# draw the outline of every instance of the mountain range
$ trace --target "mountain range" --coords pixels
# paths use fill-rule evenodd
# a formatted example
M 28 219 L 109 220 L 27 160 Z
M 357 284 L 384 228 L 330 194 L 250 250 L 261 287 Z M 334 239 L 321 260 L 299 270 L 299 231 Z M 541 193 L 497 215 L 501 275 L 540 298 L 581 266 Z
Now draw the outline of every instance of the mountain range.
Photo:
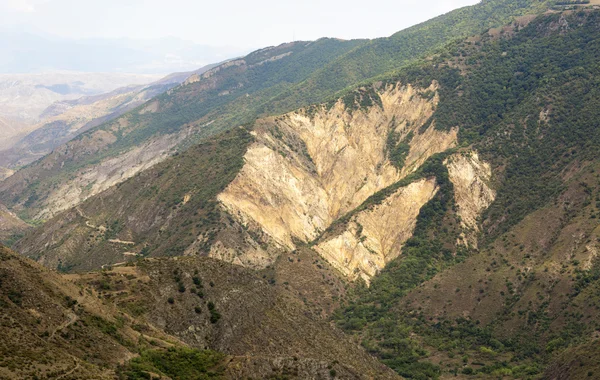
M 0 183 L 0 238 L 16 252 L 3 248 L 0 253 L 0 300 L 4 340 L 0 345 L 2 376 L 80 378 L 240 378 L 579 379 L 600 377 L 600 298 L 600 163 L 598 159 L 600 107 L 600 3 L 524 0 L 489 0 L 452 12 L 383 39 L 299 41 L 257 51 L 165 82 L 155 93 L 132 88 L 138 103 L 122 103 L 55 138 L 50 145 L 38 147 L 41 158 L 22 167 L 12 161 L 14 173 Z M 67 117 L 120 94 L 57 105 L 47 110 L 47 117 Z

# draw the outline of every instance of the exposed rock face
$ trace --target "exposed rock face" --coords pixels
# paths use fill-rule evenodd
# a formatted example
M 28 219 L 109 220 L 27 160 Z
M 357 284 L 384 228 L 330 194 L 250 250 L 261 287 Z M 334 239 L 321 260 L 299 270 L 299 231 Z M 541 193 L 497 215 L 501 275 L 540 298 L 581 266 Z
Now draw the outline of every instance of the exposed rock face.
M 379 205 L 359 213 L 352 218 L 344 232 L 316 246 L 315 249 L 335 267 L 353 280 L 360 276 L 368 283 L 371 277 L 384 268 L 386 264 L 399 256 L 401 252 L 402 245 L 412 236 L 420 210 L 436 193 L 438 189 L 434 178 L 420 180 L 398 190 Z
M 421 131 L 433 114 L 438 102 L 437 86 L 434 82 L 427 90 L 405 85 L 391 85 L 378 91 L 371 106 L 354 109 L 340 100 L 331 107 L 319 106 L 260 121 L 255 131 L 256 142 L 248 150 L 245 156 L 245 165 L 237 177 L 219 197 L 222 204 L 243 225 L 256 226 L 268 235 L 280 246 L 291 250 L 296 247 L 295 241 L 309 242 L 315 239 L 337 219 L 360 205 L 371 195 L 393 184 L 413 172 L 432 155 L 455 146 L 457 139 L 457 128 L 447 132 L 435 130 L 435 121 Z M 349 274 L 360 266 L 369 276 L 382 267 L 389 247 L 380 247 L 381 256 L 373 267 L 371 264 L 347 263 L 344 254 L 329 252 L 328 257 L 341 268 L 348 264 L 342 271 Z M 388 157 L 390 133 L 399 142 L 407 140 L 410 147 L 401 168 L 396 167 Z M 427 194 L 416 203 L 423 205 L 432 194 L 434 185 L 428 183 L 429 189 L 423 191 Z M 386 235 L 381 226 L 379 231 L 371 230 L 371 247 L 376 245 L 377 234 Z M 396 204 L 404 199 L 398 192 L 389 202 Z
M 445 165 L 447 166 L 450 180 L 453 184 L 454 188 L 455 199 L 458 209 L 457 213 L 461 218 L 461 224 L 467 231 L 462 237 L 462 243 L 468 246 L 477 247 L 478 217 L 495 200 L 496 192 L 489 185 L 492 176 L 491 165 L 480 160 L 477 152 L 454 154 L 446 160 Z

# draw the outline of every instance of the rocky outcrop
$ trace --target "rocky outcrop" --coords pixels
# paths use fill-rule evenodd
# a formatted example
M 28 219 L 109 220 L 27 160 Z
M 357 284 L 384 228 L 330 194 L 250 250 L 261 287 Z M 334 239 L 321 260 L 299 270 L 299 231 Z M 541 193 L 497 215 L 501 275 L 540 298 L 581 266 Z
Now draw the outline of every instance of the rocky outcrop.
M 487 163 L 480 160 L 477 152 L 469 152 L 451 155 L 445 162 L 448 169 L 449 177 L 454 187 L 455 201 L 458 209 L 457 212 L 461 219 L 461 224 L 465 231 L 461 236 L 461 243 L 467 246 L 477 247 L 478 218 L 482 212 L 486 210 L 496 197 L 496 193 L 489 185 L 492 175 L 491 166 Z
M 359 206 L 371 195 L 397 182 L 416 170 L 432 155 L 456 146 L 458 128 L 447 131 L 437 130 L 431 118 L 438 103 L 437 84 L 433 83 L 429 88 L 423 89 L 401 84 L 389 85 L 372 91 L 368 89 L 357 93 L 352 103 L 346 98 L 338 101 L 330 107 L 319 106 L 259 121 L 255 130 L 256 141 L 245 154 L 245 165 L 236 178 L 218 198 L 226 210 L 244 226 L 256 225 L 278 245 L 290 250 L 295 249 L 298 242 L 307 243 L 315 239 L 337 219 Z M 400 143 L 409 144 L 401 166 L 390 161 L 390 151 Z M 352 262 L 343 272 L 354 271 L 359 265 L 369 276 L 378 269 L 365 269 L 371 264 L 361 265 Z M 341 255 L 338 259 L 332 258 L 337 254 L 329 253 L 330 261 L 340 263 L 340 270 L 346 260 Z M 385 260 L 380 258 L 374 268 L 381 268 Z M 434 191 L 430 188 L 426 193 L 425 200 Z M 385 256 L 389 253 L 384 248 L 380 253 Z M 405 198 L 389 201 L 395 204 Z
M 371 277 L 384 268 L 386 264 L 399 256 L 404 243 L 412 236 L 420 210 L 438 191 L 434 178 L 417 181 L 399 189 L 380 204 L 357 214 L 352 217 L 345 230 L 340 234 L 315 246 L 315 250 L 331 263 L 335 267 L 351 279 L 362 278 L 368 283 Z

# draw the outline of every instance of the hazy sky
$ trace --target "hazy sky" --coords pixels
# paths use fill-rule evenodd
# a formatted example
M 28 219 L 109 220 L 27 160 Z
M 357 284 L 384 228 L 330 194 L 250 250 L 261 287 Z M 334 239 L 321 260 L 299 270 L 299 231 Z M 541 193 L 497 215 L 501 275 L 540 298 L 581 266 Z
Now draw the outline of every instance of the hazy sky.
M 475 4 L 477 0 L 253 0 L 30 0 L 0 0 L 0 26 L 17 27 L 21 30 L 72 38 L 103 37 L 157 38 L 172 36 L 208 45 L 253 48 L 268 46 L 292 40 L 312 40 L 320 37 L 357 38 L 368 38 L 388 36 L 399 30 L 459 7 Z

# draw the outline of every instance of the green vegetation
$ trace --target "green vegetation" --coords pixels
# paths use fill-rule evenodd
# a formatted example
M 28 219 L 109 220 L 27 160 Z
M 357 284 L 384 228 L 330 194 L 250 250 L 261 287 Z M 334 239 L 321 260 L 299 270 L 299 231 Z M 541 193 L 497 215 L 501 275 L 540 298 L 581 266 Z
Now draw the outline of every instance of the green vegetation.
M 123 366 L 118 369 L 117 374 L 119 379 L 127 380 L 146 379 L 150 379 L 152 374 L 163 376 L 179 380 L 193 380 L 216 379 L 222 378 L 222 370 L 218 367 L 225 355 L 212 351 L 200 351 L 195 349 L 179 347 L 173 347 L 166 350 L 143 350 L 138 358 L 133 359 Z
M 577 303 L 600 308 L 596 295 L 600 285 L 600 265 L 597 261 L 584 264 L 574 258 L 560 268 L 567 290 L 553 312 L 543 290 L 537 291 L 538 303 L 521 299 L 524 288 L 536 285 L 536 267 L 524 268 L 530 252 L 525 244 L 514 241 L 514 249 L 520 252 L 523 267 L 508 266 L 501 256 L 492 255 L 493 243 L 513 244 L 505 236 L 529 214 L 558 201 L 573 167 L 597 161 L 600 142 L 600 39 L 600 14 L 586 11 L 543 15 L 524 26 L 515 26 L 441 48 L 448 39 L 502 23 L 513 16 L 542 7 L 546 2 L 522 1 L 485 1 L 478 5 L 447 15 L 387 39 L 369 42 L 344 55 L 344 63 L 329 66 L 302 83 L 313 67 L 298 76 L 288 71 L 287 75 L 302 86 L 279 85 L 283 78 L 272 78 L 271 87 L 254 81 L 239 91 L 253 91 L 254 96 L 197 92 L 199 85 L 191 84 L 158 99 L 173 111 L 155 117 L 133 113 L 130 120 L 145 127 L 123 136 L 113 149 L 135 144 L 153 134 L 174 132 L 183 124 L 210 115 L 209 108 L 229 115 L 201 133 L 202 137 L 224 127 L 226 121 L 249 121 L 261 113 L 274 113 L 313 100 L 320 100 L 354 82 L 413 63 L 382 81 L 410 83 L 426 87 L 434 80 L 439 83 L 440 104 L 430 122 L 442 130 L 459 126 L 461 146 L 475 149 L 498 169 L 494 184 L 499 196 L 483 217 L 481 251 L 491 256 L 484 272 L 492 273 L 505 263 L 502 284 L 492 290 L 503 297 L 501 311 L 488 322 L 468 318 L 425 315 L 419 307 L 413 309 L 406 295 L 419 297 L 419 286 L 441 273 L 473 257 L 474 252 L 456 244 L 461 232 L 452 186 L 443 162 L 448 153 L 436 155 L 410 176 L 370 197 L 362 205 L 333 224 L 326 234 L 348 222 L 354 214 L 381 202 L 395 190 L 419 178 L 435 177 L 440 190 L 421 210 L 413 237 L 404 244 L 402 255 L 374 278 L 369 288 L 359 285 L 349 291 L 347 303 L 332 316 L 339 327 L 359 338 L 365 348 L 404 377 L 416 379 L 438 378 L 443 371 L 478 376 L 526 378 L 540 377 L 550 359 L 584 342 L 589 323 Z M 239 127 L 207 141 L 119 186 L 129 198 L 124 201 L 129 210 L 106 210 L 101 198 L 84 203 L 85 213 L 103 212 L 112 237 L 125 230 L 143 241 L 144 256 L 181 255 L 200 235 L 199 252 L 207 251 L 220 232 L 228 215 L 221 213 L 215 198 L 233 179 L 243 165 L 243 155 L 252 138 L 246 129 Z M 131 378 L 140 378 L 151 372 L 179 378 L 201 375 L 183 373 L 187 362 L 204 361 L 202 376 L 219 361 L 206 353 L 174 350 L 144 353 L 122 370 Z M 346 106 L 354 109 L 377 106 L 380 101 L 372 86 L 363 86 L 341 98 Z M 412 134 L 402 139 L 395 133 L 389 133 L 386 153 L 396 167 L 403 167 Z M 478 302 L 491 290 L 483 284 L 466 282 L 446 290 L 458 296 L 470 291 Z M 143 231 L 127 223 L 132 214 L 139 220 L 169 220 L 169 229 L 155 224 Z M 91 321 L 104 333 L 119 341 L 117 326 L 106 321 Z M 595 187 L 582 182 L 580 190 L 586 194 L 588 206 L 600 201 Z M 428 362 L 432 349 L 454 360 L 446 367 Z M 512 336 L 501 335 L 496 328 L 514 319 L 520 323 Z M 189 292 L 204 298 L 202 280 L 195 275 Z M 211 300 L 206 303 L 213 325 L 222 317 Z M 565 224 L 573 218 L 570 199 L 560 204 L 567 211 L 561 223 Z M 174 274 L 178 292 L 188 291 L 178 273 Z M 436 55 L 427 61 L 412 61 L 435 48 Z M 244 79 L 232 66 L 227 80 L 236 81 Z M 559 318 L 564 322 L 560 331 L 551 331 L 550 325 Z M 20 296 L 8 297 L 16 306 L 21 304 Z M 248 64 L 261 62 L 261 57 L 248 58 Z M 256 77 L 266 82 L 268 70 Z M 202 314 L 202 306 L 192 306 L 195 313 Z M 229 96 L 239 96 L 232 103 L 224 100 Z M 594 219 L 599 215 L 597 210 L 585 218 Z M 94 247 L 93 254 L 101 254 L 102 247 Z M 559 236 L 549 236 L 549 247 Z M 61 264 L 61 268 L 72 269 L 71 263 Z M 585 244 L 595 244 L 588 235 Z M 596 370 L 584 372 L 592 378 Z M 258 73 L 267 64 L 256 66 Z M 283 59 L 272 64 L 285 65 Z
M 427 85 L 434 79 L 440 83 L 440 104 L 434 115 L 436 127 L 443 129 L 460 126 L 462 145 L 473 145 L 489 162 L 506 169 L 497 180 L 498 197 L 484 217 L 485 242 L 491 243 L 533 211 L 553 202 L 564 189 L 563 172 L 574 162 L 597 160 L 597 148 L 600 144 L 600 130 L 596 127 L 600 116 L 600 43 L 596 37 L 600 34 L 600 14 L 582 11 L 572 14 L 552 14 L 539 17 L 517 33 L 500 36 L 482 36 L 481 41 L 452 44 L 431 63 L 417 64 L 405 70 L 391 80 Z M 537 348 L 545 338 L 531 336 L 531 331 L 522 331 L 522 339 L 498 339 L 492 325 L 480 328 L 478 321 L 449 319 L 430 322 L 426 315 L 403 304 L 406 294 L 444 269 L 465 259 L 470 253 L 456 246 L 457 229 L 452 226 L 454 218 L 450 199 L 451 187 L 442 190 L 420 213 L 415 234 L 405 245 L 401 256 L 376 277 L 369 288 L 359 287 L 348 304 L 334 315 L 334 319 L 343 329 L 359 336 L 366 348 L 403 376 L 416 379 L 437 378 L 443 368 L 429 363 L 427 346 L 454 356 L 454 352 L 471 353 L 486 362 L 453 369 L 456 373 L 527 378 L 540 373 L 550 357 L 544 354 L 559 351 L 578 341 L 585 331 L 579 317 L 569 319 L 567 330 L 549 339 L 544 351 Z M 521 316 L 527 314 L 531 325 L 548 326 L 549 318 L 542 304 L 539 310 L 520 311 Z M 596 271 L 577 272 L 576 293 L 596 283 Z M 447 175 L 432 161 L 428 170 L 438 167 L 434 174 L 442 186 Z M 510 364 L 502 360 L 507 352 L 515 357 Z M 508 311 L 517 298 L 505 304 Z M 515 292 L 507 285 L 510 295 Z
M 348 306 L 334 315 L 334 319 L 342 329 L 351 332 L 362 332 L 362 342 L 368 351 L 380 357 L 382 361 L 403 376 L 420 379 L 437 377 L 441 371 L 438 367 L 419 360 L 427 357 L 427 353 L 421 346 L 410 339 L 411 327 L 399 319 L 396 308 L 397 302 L 411 289 L 430 278 L 446 267 L 464 259 L 466 252 L 449 248 L 448 242 L 455 242 L 457 235 L 448 229 L 447 213 L 451 213 L 453 206 L 453 187 L 443 162 L 445 155 L 436 155 L 431 159 L 412 177 L 406 180 L 411 182 L 420 177 L 435 177 L 440 189 L 436 196 L 422 208 L 413 237 L 406 242 L 401 259 L 391 262 L 380 275 L 374 278 L 370 288 L 358 287 L 355 291 Z M 376 194 L 365 202 L 364 208 L 375 203 L 380 199 L 386 199 L 380 194 Z M 394 190 L 386 189 L 384 193 Z M 393 187 L 401 185 L 403 181 Z
M 109 227 L 103 239 L 80 245 L 82 255 L 59 260 L 61 271 L 75 271 L 90 263 L 86 258 L 92 256 L 102 258 L 105 263 L 115 259 L 111 254 L 115 247 L 107 243 L 108 238 L 118 238 L 125 234 L 134 238 L 124 238 L 141 244 L 129 247 L 132 251 L 143 252 L 143 257 L 164 256 L 180 256 L 202 233 L 206 239 L 196 248 L 202 253 L 211 246 L 220 231 L 225 227 L 222 221 L 222 212 L 216 198 L 235 177 L 243 165 L 243 158 L 247 147 L 254 139 L 246 128 L 235 128 L 208 139 L 182 153 L 83 203 L 78 207 L 87 215 L 92 215 L 104 225 Z M 117 192 L 124 195 L 115 207 L 107 207 L 106 200 Z M 78 241 L 80 230 L 74 228 L 62 241 Z M 186 292 L 186 286 L 175 278 L 178 291 Z M 84 219 L 74 219 L 73 223 L 85 223 Z M 49 251 L 44 254 L 49 257 L 55 252 Z M 141 220 L 153 222 L 140 225 Z M 170 228 L 163 228 L 167 223 Z
M 525 0 L 494 0 L 482 2 L 476 5 L 459 9 L 399 32 L 388 38 L 382 38 L 369 41 L 348 52 L 315 73 L 306 80 L 277 96 L 269 105 L 269 113 L 278 113 L 287 109 L 292 109 L 309 104 L 318 103 L 332 96 L 337 92 L 361 82 L 372 83 L 378 77 L 388 77 L 392 73 L 414 63 L 444 47 L 451 42 L 482 33 L 490 28 L 499 27 L 510 22 L 513 18 L 521 15 L 536 13 L 546 8 L 549 1 Z
M 212 301 L 209 301 L 207 305 L 208 308 L 210 313 L 210 322 L 214 324 L 218 322 L 219 321 L 221 317 L 220 313 L 216 310 L 215 305 Z
M 414 137 L 411 131 L 405 138 L 400 141 L 399 134 L 391 130 L 387 139 L 387 147 L 388 157 L 390 161 L 396 168 L 400 169 L 404 166 L 406 157 L 407 157 L 410 150 L 410 143 L 413 137 Z

